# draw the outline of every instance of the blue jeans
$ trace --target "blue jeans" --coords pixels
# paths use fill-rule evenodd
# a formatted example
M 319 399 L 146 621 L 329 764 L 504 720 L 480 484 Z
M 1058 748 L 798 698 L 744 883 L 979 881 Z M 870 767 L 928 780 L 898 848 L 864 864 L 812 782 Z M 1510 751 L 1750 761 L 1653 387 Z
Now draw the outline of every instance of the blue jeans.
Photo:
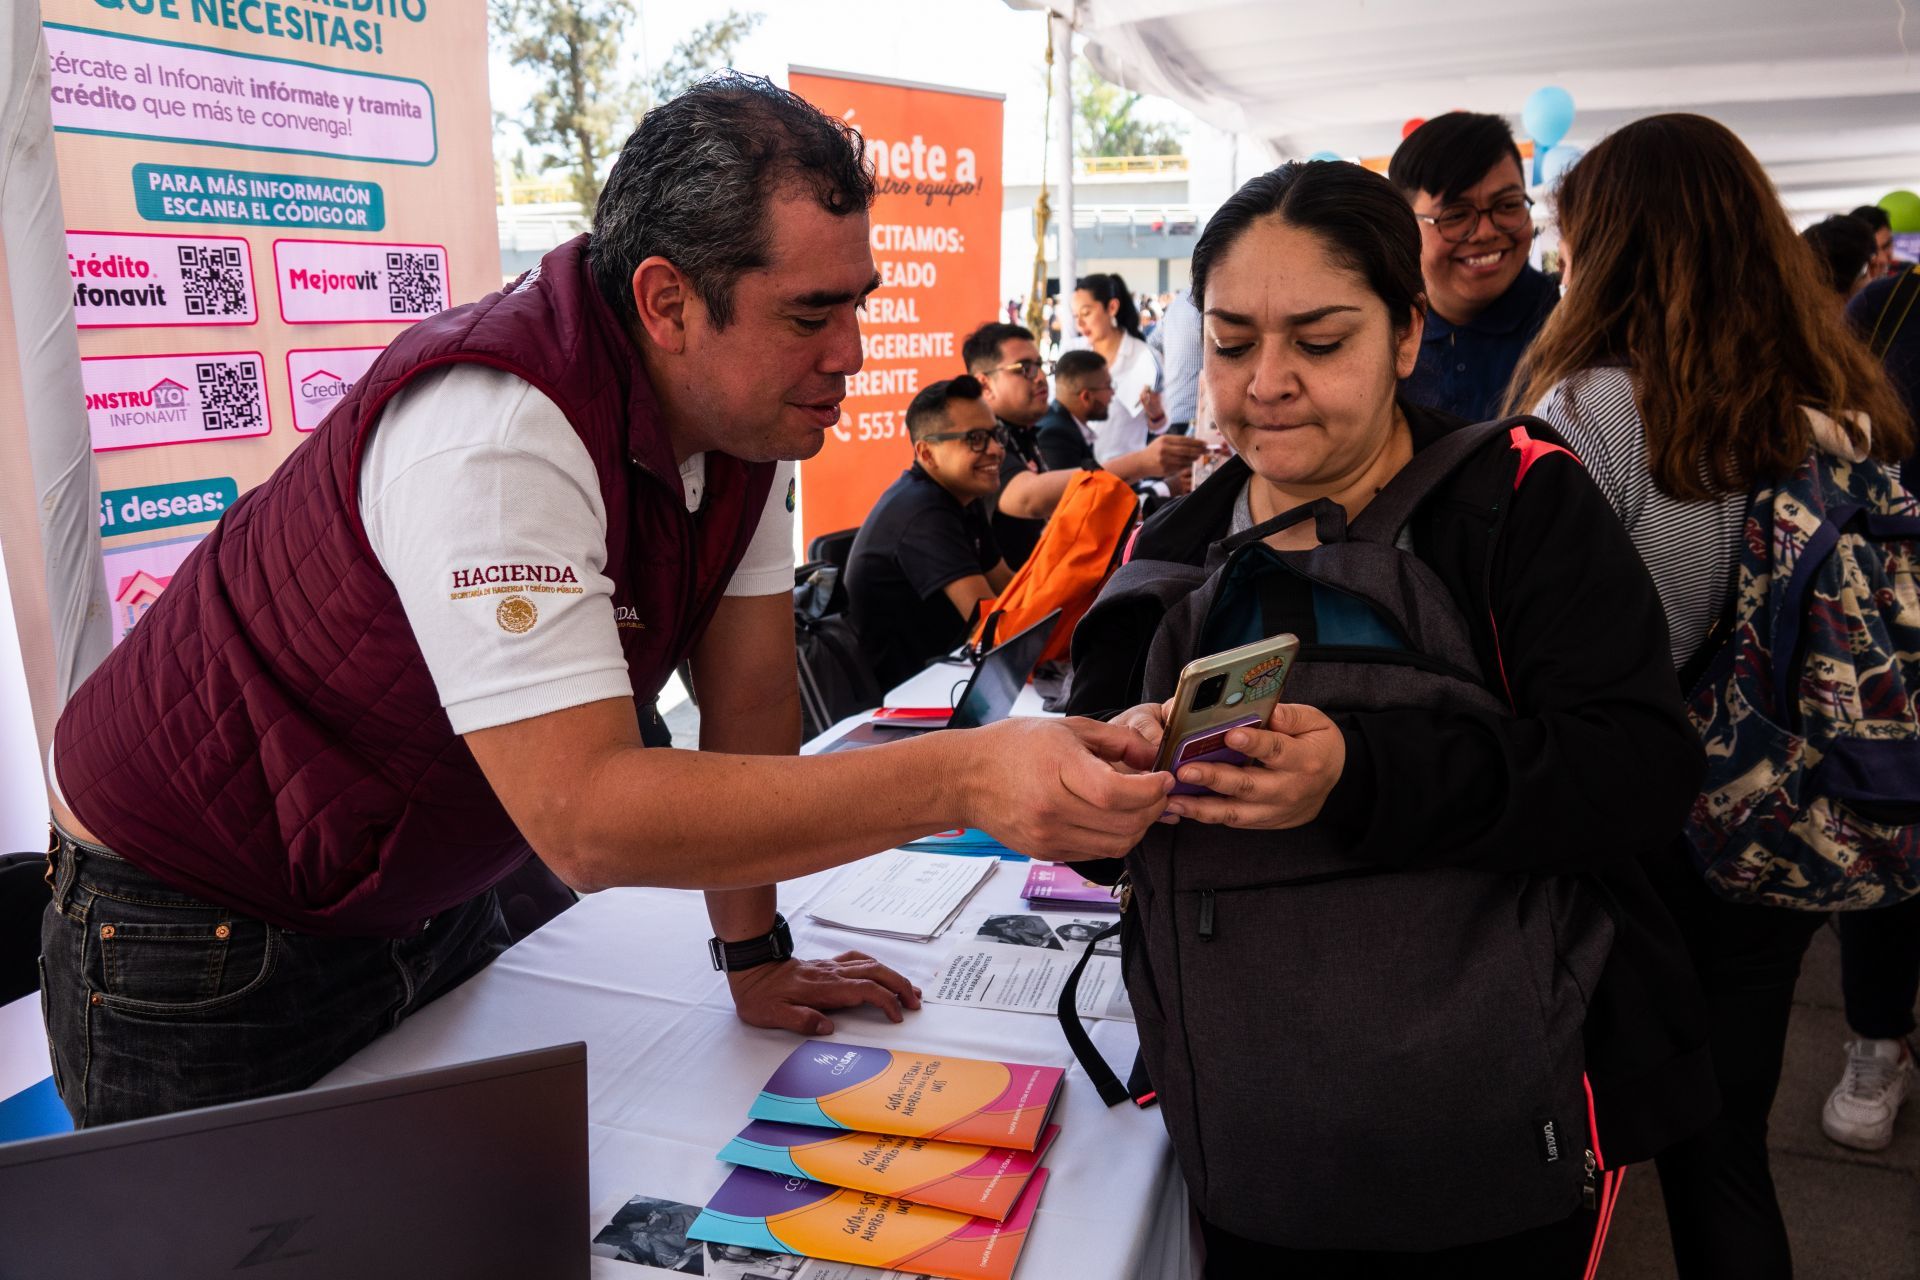
M 419 935 L 402 939 L 317 937 L 295 933 L 174 889 L 108 850 L 58 832 L 48 859 L 53 895 L 42 921 L 41 987 L 56 1086 L 77 1127 L 94 1125 L 304 1089 L 387 1029 L 488 964 L 507 944 L 506 930 L 492 890 L 433 918 Z

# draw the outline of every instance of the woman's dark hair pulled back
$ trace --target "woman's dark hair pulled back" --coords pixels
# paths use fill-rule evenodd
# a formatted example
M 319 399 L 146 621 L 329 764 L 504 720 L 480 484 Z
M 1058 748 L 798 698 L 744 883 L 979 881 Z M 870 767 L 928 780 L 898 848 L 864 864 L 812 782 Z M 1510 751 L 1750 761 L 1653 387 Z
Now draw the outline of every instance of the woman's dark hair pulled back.
M 1114 320 L 1119 328 L 1137 338 L 1143 338 L 1137 305 L 1123 278 L 1116 273 L 1095 273 L 1078 278 L 1075 289 L 1087 291 L 1102 307 L 1115 300 L 1119 303 Z
M 1407 200 L 1386 178 L 1344 160 L 1291 162 L 1247 182 L 1215 212 L 1200 237 L 1191 258 L 1191 298 L 1203 312 L 1209 278 L 1221 258 L 1256 220 L 1270 216 L 1318 236 L 1334 259 L 1360 275 L 1385 306 L 1396 330 L 1404 330 L 1424 305 L 1419 230 Z

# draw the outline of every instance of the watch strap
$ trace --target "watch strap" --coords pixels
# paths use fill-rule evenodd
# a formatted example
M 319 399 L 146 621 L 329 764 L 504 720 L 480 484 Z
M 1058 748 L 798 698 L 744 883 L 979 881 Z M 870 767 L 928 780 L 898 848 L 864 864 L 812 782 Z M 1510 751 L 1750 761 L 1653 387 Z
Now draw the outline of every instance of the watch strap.
M 790 929 L 783 916 L 776 913 L 773 929 L 766 934 L 754 938 L 730 942 L 714 937 L 709 939 L 709 949 L 715 970 L 732 973 L 789 958 L 795 954 Z

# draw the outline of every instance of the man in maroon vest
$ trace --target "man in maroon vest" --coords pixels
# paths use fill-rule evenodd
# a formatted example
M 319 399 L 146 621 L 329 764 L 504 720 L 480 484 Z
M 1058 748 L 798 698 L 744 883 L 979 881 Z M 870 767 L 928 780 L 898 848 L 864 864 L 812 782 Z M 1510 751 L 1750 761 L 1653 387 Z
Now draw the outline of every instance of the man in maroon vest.
M 743 1020 L 817 1036 L 833 1029 L 824 1011 L 870 1002 L 897 1020 L 919 995 L 903 977 L 861 954 L 800 961 L 776 912 L 776 883 L 959 824 L 984 827 L 1017 848 L 1072 858 L 1121 855 L 1163 809 L 1167 777 L 1142 774 L 1137 735 L 1092 722 L 1028 720 L 801 760 L 791 607 L 791 461 L 819 451 L 862 355 L 857 311 L 879 280 L 868 245 L 872 185 L 858 134 L 763 80 L 727 75 L 649 113 L 614 165 L 590 235 L 561 246 L 510 288 L 407 330 L 272 477 L 229 509 L 139 625 L 78 692 L 58 723 L 52 760 L 59 823 L 42 951 L 56 1084 L 79 1125 L 301 1088 L 491 959 L 505 944 L 493 886 L 535 852 L 575 889 L 651 885 L 707 889 L 715 953 Z M 658 689 L 688 659 L 701 707 L 700 751 L 646 749 Z

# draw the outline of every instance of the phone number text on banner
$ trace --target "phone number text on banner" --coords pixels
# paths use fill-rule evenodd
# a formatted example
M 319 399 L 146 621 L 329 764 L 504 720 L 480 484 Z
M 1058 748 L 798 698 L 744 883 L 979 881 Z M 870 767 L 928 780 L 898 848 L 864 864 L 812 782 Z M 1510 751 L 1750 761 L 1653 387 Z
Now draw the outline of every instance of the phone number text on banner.
M 262 357 L 258 352 L 223 352 L 155 356 L 95 357 L 82 359 L 82 376 L 94 452 L 264 436 L 271 431 Z

